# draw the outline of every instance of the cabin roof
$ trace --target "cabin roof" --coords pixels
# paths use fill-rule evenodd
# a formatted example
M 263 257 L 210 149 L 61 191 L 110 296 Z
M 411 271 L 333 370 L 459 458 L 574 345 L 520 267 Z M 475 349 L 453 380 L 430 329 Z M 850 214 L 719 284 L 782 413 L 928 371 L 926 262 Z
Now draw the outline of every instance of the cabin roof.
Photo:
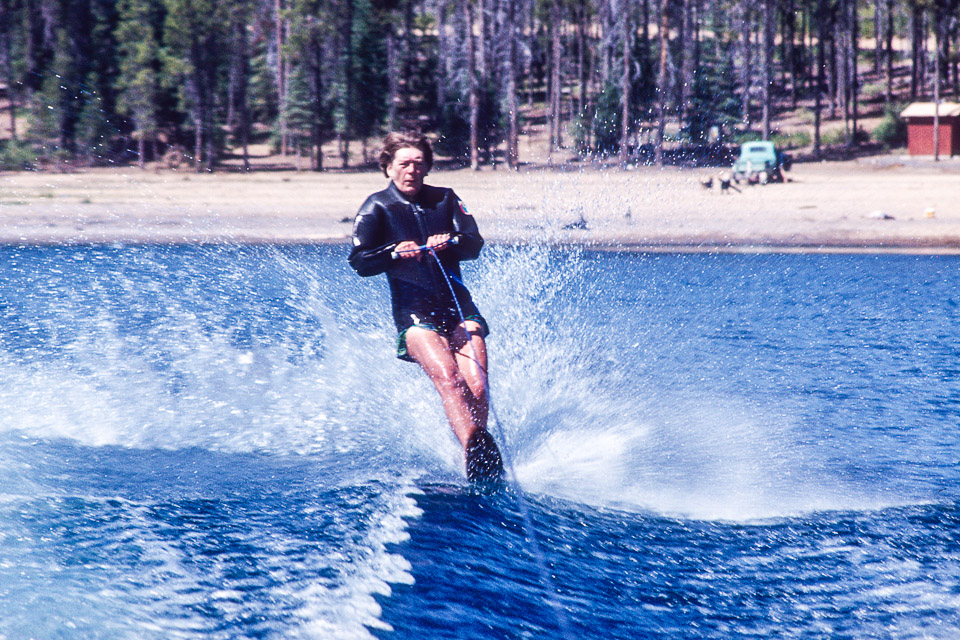
M 935 105 L 931 102 L 915 102 L 907 106 L 901 113 L 901 117 L 906 118 L 916 117 L 925 118 L 931 118 L 935 116 Z M 941 102 L 939 105 L 939 117 L 955 117 L 960 116 L 960 103 L 950 102 Z

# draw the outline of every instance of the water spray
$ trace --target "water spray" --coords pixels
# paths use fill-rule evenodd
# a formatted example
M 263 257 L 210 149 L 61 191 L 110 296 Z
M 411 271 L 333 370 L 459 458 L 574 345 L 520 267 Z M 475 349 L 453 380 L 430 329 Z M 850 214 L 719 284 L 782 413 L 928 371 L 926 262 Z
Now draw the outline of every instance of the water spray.
M 494 406 L 487 371 L 479 365 L 479 356 L 472 340 L 468 340 L 472 353 L 474 362 L 480 371 L 487 394 L 487 402 L 490 414 L 494 419 L 497 429 L 497 439 L 502 443 L 501 455 L 508 473 L 513 478 L 518 507 L 531 552 L 537 567 L 541 582 L 544 587 L 548 602 L 553 610 L 562 636 L 566 640 L 573 640 L 573 635 L 568 621 L 561 605 L 556 596 L 557 591 L 556 586 L 547 568 L 547 563 L 541 547 L 535 526 L 530 515 L 530 511 L 516 473 L 511 457 L 506 454 L 506 437 L 502 422 Z M 454 301 L 461 324 L 466 322 L 461 306 L 453 287 L 453 281 L 465 287 L 463 282 L 448 272 L 442 264 L 433 247 L 421 245 L 417 249 L 393 253 L 404 253 L 427 252 L 433 257 Z M 454 236 L 448 243 L 455 244 L 458 238 Z

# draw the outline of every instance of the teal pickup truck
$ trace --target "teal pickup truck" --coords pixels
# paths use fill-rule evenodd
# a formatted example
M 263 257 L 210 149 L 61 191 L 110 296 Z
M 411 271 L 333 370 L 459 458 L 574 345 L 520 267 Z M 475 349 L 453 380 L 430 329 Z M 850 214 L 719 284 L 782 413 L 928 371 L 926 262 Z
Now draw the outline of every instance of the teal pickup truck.
M 791 159 L 787 154 L 777 151 L 774 144 L 768 141 L 760 141 L 758 142 L 749 142 L 742 145 L 738 159 L 734 162 L 732 171 L 734 179 L 754 183 L 783 182 L 784 178 L 782 171 L 790 169 Z

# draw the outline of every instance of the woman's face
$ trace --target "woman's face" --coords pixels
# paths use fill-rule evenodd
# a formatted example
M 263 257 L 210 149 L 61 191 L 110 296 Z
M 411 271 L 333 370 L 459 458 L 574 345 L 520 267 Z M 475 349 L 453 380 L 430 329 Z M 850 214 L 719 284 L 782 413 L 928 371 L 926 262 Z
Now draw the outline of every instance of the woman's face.
M 423 180 L 427 170 L 422 151 L 416 148 L 404 147 L 395 152 L 393 159 L 386 169 L 388 175 L 403 195 L 409 198 L 416 197 L 423 185 Z

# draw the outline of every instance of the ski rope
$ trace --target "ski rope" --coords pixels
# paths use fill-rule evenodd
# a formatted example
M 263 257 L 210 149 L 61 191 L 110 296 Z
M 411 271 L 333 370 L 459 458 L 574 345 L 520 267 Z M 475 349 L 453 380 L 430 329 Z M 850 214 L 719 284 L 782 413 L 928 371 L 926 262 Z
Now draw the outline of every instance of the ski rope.
M 556 595 L 557 591 L 556 585 L 547 567 L 547 562 L 540 543 L 536 528 L 531 517 L 529 507 L 519 483 L 512 459 L 506 453 L 506 437 L 502 422 L 494 406 L 487 371 L 480 364 L 479 356 L 471 338 L 469 342 L 475 364 L 480 371 L 487 395 L 488 408 L 497 428 L 497 438 L 502 445 L 500 451 L 509 473 L 513 480 L 519 510 L 531 553 L 537 566 L 540 579 L 545 591 L 546 599 L 554 612 L 561 635 L 566 640 L 573 640 L 573 635 L 565 613 Z M 462 281 L 448 272 L 443 266 L 433 247 L 423 245 L 412 251 L 427 252 L 432 256 L 452 296 L 462 326 L 466 321 L 461 306 L 453 287 L 453 281 L 465 287 Z

